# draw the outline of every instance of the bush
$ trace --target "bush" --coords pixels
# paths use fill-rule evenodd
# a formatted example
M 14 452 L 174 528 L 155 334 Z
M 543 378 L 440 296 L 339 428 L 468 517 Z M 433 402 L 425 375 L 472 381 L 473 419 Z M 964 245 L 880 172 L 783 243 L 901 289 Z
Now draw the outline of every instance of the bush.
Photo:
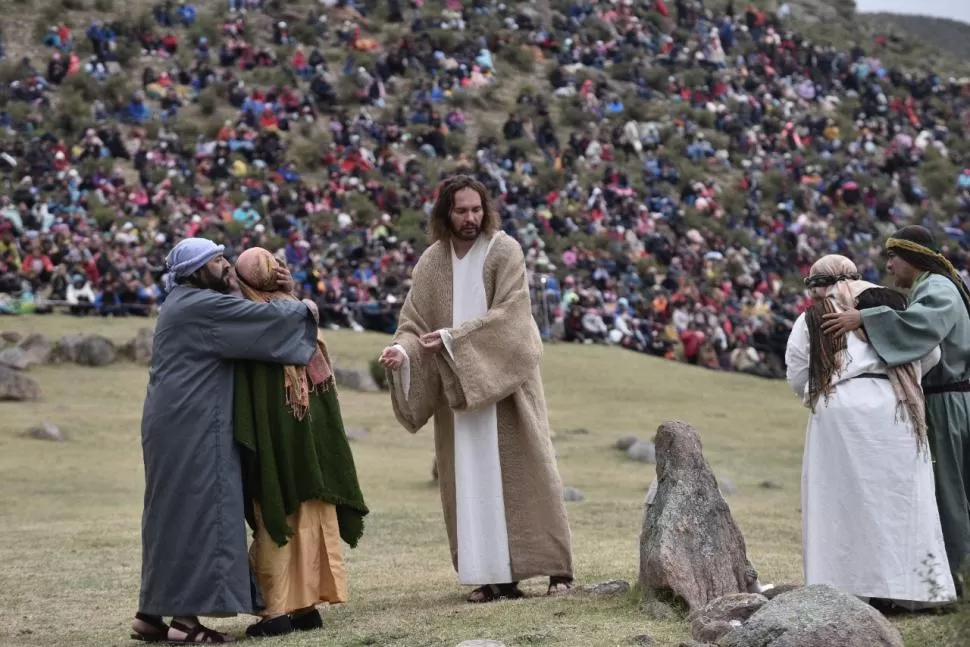
M 378 359 L 372 359 L 369 363 L 370 374 L 376 384 L 380 389 L 385 391 L 389 390 L 389 385 L 385 368 L 383 367 Z

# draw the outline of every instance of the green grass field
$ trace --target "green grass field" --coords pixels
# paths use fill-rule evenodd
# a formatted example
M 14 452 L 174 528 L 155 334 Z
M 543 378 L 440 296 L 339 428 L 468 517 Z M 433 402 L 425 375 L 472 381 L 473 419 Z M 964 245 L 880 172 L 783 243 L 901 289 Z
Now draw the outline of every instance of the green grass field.
M 130 644 L 128 626 L 138 598 L 143 480 L 139 427 L 148 370 L 123 362 L 110 367 L 48 366 L 30 369 L 45 393 L 37 403 L 0 403 L 0 645 L 105 646 Z M 801 451 L 806 415 L 784 383 L 717 373 L 600 346 L 549 345 L 542 366 L 563 481 L 584 491 L 586 500 L 567 504 L 574 542 L 576 572 L 580 585 L 619 577 L 635 583 L 643 498 L 655 467 L 633 462 L 611 447 L 617 437 L 632 433 L 648 440 L 662 421 L 676 417 L 693 423 L 702 435 L 706 456 L 719 476 L 730 478 L 739 490 L 727 499 L 746 537 L 751 558 L 765 582 L 801 582 L 799 491 Z M 360 548 L 348 552 L 351 603 L 324 611 L 325 630 L 259 642 L 263 645 L 450 647 L 466 639 L 487 638 L 504 641 L 508 646 L 631 646 L 635 635 L 651 634 L 655 645 L 677 645 L 689 635 L 685 621 L 653 622 L 641 613 L 636 593 L 621 598 L 543 598 L 543 580 L 526 583 L 528 600 L 469 606 L 451 568 L 436 487 L 431 483 L 432 429 L 411 436 L 395 423 L 387 394 L 340 393 L 346 425 L 367 428 L 371 433 L 353 446 L 364 493 L 372 511 Z M 144 321 L 79 320 L 66 317 L 0 318 L 0 329 L 44 333 L 54 338 L 70 332 L 99 332 L 121 342 L 129 339 Z M 898 621 L 909 645 L 958 645 L 945 618 L 923 617 Z M 342 332 L 329 334 L 330 350 L 346 363 L 375 357 L 388 338 Z M 69 442 L 57 443 L 24 438 L 21 432 L 47 419 L 69 435 Z M 212 621 L 212 625 L 241 635 L 252 617 Z M 776 481 L 782 489 L 759 488 L 764 480 Z

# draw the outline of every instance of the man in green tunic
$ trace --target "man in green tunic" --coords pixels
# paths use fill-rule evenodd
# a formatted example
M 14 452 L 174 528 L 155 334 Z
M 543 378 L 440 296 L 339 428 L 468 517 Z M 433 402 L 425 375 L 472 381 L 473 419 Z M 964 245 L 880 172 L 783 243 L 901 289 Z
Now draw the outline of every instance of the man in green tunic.
M 937 346 L 941 348 L 941 362 L 923 377 L 928 433 L 935 471 L 937 500 L 949 563 L 958 591 L 962 593 L 962 572 L 970 552 L 970 378 L 970 294 L 956 270 L 939 251 L 930 231 L 920 226 L 908 226 L 900 229 L 886 243 L 889 258 L 887 268 L 894 277 L 897 288 L 912 289 L 910 305 L 905 311 L 898 311 L 882 306 L 861 311 L 852 310 L 826 315 L 823 329 L 826 334 L 837 335 L 863 327 L 871 345 L 889 366 L 903 365 L 925 356 Z

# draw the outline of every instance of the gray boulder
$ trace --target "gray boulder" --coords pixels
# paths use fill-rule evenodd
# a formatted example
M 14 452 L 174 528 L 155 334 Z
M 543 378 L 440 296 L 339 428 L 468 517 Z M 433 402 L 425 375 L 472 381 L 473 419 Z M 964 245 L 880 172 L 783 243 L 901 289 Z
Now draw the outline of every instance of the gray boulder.
M 75 362 L 80 365 L 95 367 L 105 366 L 113 363 L 116 359 L 117 355 L 115 347 L 112 341 L 105 337 L 98 335 L 92 335 L 84 338 L 77 347 Z
M 374 380 L 368 368 L 364 367 L 356 368 L 347 368 L 334 365 L 333 369 L 335 380 L 338 386 L 364 392 L 378 392 L 381 390 Z
M 580 502 L 585 500 L 585 494 L 577 488 L 569 486 L 565 486 L 563 490 L 564 501 L 571 502 Z
M 645 463 L 652 464 L 656 462 L 656 449 L 654 443 L 638 440 L 627 449 L 627 456 L 632 460 Z
M 41 396 L 41 389 L 35 380 L 21 371 L 0 365 L 0 401 L 37 401 Z
M 716 642 L 719 647 L 903 647 L 902 637 L 897 629 L 881 614 L 869 605 L 828 585 L 812 585 L 783 594 L 767 602 L 740 627 L 734 628 Z
M 657 461 L 657 489 L 652 504 L 646 507 L 640 538 L 639 582 L 645 591 L 673 595 L 684 600 L 691 611 L 699 610 L 711 601 L 724 595 L 748 592 L 748 564 L 745 541 L 720 491 L 714 474 L 703 455 L 699 435 L 688 423 L 670 420 L 659 427 L 656 437 Z
M 61 362 L 74 363 L 77 361 L 79 350 L 86 337 L 84 334 L 72 334 L 63 336 L 57 343 L 55 350 L 55 361 Z
M 625 436 L 616 440 L 614 444 L 614 448 L 620 451 L 624 451 L 625 452 L 636 443 L 640 440 L 635 436 Z
M 33 333 L 15 345 L 0 351 L 0 364 L 19 370 L 23 370 L 33 365 L 50 363 L 54 346 L 43 334 Z
M 152 328 L 143 327 L 138 330 L 135 337 L 128 342 L 124 348 L 124 355 L 137 364 L 150 365 L 153 354 L 153 345 L 154 333 Z

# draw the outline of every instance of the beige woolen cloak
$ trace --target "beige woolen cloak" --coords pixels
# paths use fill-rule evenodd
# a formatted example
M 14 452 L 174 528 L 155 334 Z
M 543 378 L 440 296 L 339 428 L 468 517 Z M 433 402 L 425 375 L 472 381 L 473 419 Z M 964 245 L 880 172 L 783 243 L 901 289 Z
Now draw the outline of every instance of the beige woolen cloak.
M 515 582 L 537 576 L 572 576 L 571 541 L 563 500 L 561 482 L 550 437 L 545 400 L 539 367 L 543 345 L 532 314 L 522 250 L 516 241 L 500 231 L 485 258 L 484 280 L 488 309 L 487 315 L 452 328 L 453 291 L 450 241 L 437 242 L 426 250 L 414 268 L 412 287 L 403 306 L 393 343 L 404 347 L 410 362 L 410 381 L 407 402 L 403 402 L 395 371 L 388 371 L 395 415 L 403 426 L 414 434 L 434 416 L 435 444 L 441 498 L 453 563 L 458 568 L 454 457 L 454 411 L 471 411 L 494 403 L 497 409 L 499 454 L 512 575 Z M 423 350 L 417 340 L 421 335 L 443 329 L 451 332 L 454 362 L 445 350 L 432 355 Z

